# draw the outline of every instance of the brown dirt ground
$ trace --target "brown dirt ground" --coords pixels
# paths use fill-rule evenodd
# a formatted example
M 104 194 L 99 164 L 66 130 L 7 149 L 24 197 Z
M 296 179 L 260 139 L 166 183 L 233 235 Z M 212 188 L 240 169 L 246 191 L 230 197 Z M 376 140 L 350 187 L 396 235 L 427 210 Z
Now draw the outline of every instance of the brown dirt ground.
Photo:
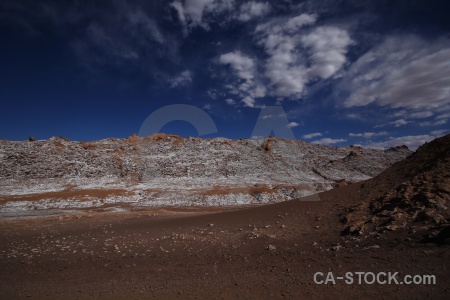
M 200 208 L 156 209 L 122 213 L 99 213 L 0 221 L 0 299 L 22 299 L 26 298 L 47 299 L 229 299 L 418 299 L 447 299 L 450 288 L 450 246 L 420 243 L 420 232 L 413 236 L 400 231 L 359 240 L 340 237 L 342 226 L 339 217 L 345 208 L 360 200 L 360 184 L 353 184 L 320 194 L 321 201 L 292 201 L 229 211 L 230 208 Z M 358 284 L 348 285 L 341 281 L 334 285 L 318 285 L 313 282 L 314 273 L 332 271 L 337 276 L 343 276 L 347 272 L 399 272 L 400 276 L 432 274 L 437 276 L 437 285 L 400 285 Z

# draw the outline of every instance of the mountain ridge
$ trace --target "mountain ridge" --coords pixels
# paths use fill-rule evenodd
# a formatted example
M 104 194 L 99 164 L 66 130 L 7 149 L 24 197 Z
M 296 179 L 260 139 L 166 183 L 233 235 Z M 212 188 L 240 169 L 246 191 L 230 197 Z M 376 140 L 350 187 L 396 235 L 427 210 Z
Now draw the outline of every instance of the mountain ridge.
M 175 135 L 158 133 L 145 137 L 134 135 L 124 139 L 111 138 L 88 142 L 75 142 L 62 137 L 53 137 L 47 140 L 13 142 L 0 140 L 0 194 L 5 205 L 12 205 L 9 197 L 30 194 L 41 194 L 71 190 L 124 189 L 128 191 L 127 196 L 120 195 L 118 199 L 87 197 L 92 205 L 98 207 L 123 201 L 135 205 L 225 205 L 276 202 L 302 197 L 333 188 L 340 182 L 354 182 L 368 179 L 378 174 L 391 165 L 412 153 L 406 148 L 402 147 L 385 150 L 368 149 L 355 146 L 335 147 L 310 144 L 300 140 L 290 140 L 273 137 L 257 140 L 246 139 L 234 140 L 223 138 L 203 139 L 194 137 L 184 138 Z M 38 210 L 53 203 L 55 198 L 44 198 L 41 206 L 30 202 L 25 203 L 21 209 L 28 210 L 33 209 Z M 74 201 L 55 206 L 64 208 L 76 207 L 79 199 L 69 198 Z M 214 193 L 214 190 L 222 190 L 229 187 L 233 192 L 228 195 Z

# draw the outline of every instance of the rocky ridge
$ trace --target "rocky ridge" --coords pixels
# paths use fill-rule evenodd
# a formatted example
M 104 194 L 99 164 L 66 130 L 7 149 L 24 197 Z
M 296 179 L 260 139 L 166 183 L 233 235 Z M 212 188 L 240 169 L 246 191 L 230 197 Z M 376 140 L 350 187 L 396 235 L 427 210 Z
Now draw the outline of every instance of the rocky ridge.
M 442 243 L 450 243 L 450 134 L 425 144 L 414 153 L 406 159 L 395 164 L 374 178 L 367 181 L 362 185 L 361 194 L 362 201 L 359 205 L 349 208 L 342 219 L 346 225 L 342 233 L 360 236 L 368 236 L 396 230 L 407 230 L 411 233 L 422 231 L 426 232 L 427 238 Z
M 17 142 L 0 140 L 0 214 L 7 215 L 27 214 L 49 208 L 58 209 L 74 209 L 94 207 L 103 207 L 107 209 L 120 209 L 117 204 L 130 206 L 192 205 L 227 205 L 275 202 L 293 199 L 330 189 L 340 184 L 365 180 L 377 175 L 392 164 L 410 155 L 411 151 L 404 147 L 392 148 L 384 151 L 353 146 L 343 147 L 333 147 L 309 144 L 302 141 L 268 137 L 262 140 L 231 140 L 223 138 L 206 139 L 181 137 L 168 134 L 156 134 L 146 137 L 131 136 L 125 139 L 113 138 L 89 142 L 77 142 L 58 137 L 37 141 L 33 139 Z

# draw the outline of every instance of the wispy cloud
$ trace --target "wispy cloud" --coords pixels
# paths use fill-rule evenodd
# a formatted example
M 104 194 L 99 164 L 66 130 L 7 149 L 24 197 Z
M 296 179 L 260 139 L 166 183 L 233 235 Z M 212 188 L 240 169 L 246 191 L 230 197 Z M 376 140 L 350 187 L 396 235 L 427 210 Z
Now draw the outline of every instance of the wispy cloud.
M 193 28 L 198 26 L 202 27 L 207 30 L 209 29 L 209 24 L 212 20 L 207 19 L 209 15 L 216 15 L 224 12 L 231 11 L 235 6 L 235 0 L 186 0 L 183 2 L 178 0 L 170 3 L 170 6 L 175 10 L 180 21 L 186 28 L 185 34 L 186 33 Z
M 243 98 L 242 101 L 243 102 L 245 106 L 252 108 L 255 107 L 255 101 L 252 97 L 248 96 L 247 96 Z
M 449 119 L 450 117 L 450 112 L 448 113 L 442 114 L 437 116 L 436 119 L 437 120 L 445 119 Z
M 237 73 L 238 77 L 247 81 L 253 80 L 254 76 L 254 72 L 255 64 L 253 59 L 243 54 L 239 51 L 235 51 L 220 55 L 219 62 L 222 64 L 227 64 L 231 66 L 233 70 Z
M 417 111 L 419 112 L 414 112 L 410 114 L 409 115 L 410 118 L 419 119 L 427 118 L 433 116 L 433 112 L 427 111 Z
M 301 136 L 305 139 L 311 139 L 313 138 L 322 136 L 322 133 L 320 133 L 316 132 L 318 133 L 312 133 Z
M 450 42 L 448 38 L 422 37 L 417 34 L 401 34 L 386 36 L 376 30 L 365 35 L 360 30 L 358 22 L 353 16 L 341 16 L 333 11 L 344 8 L 332 1 L 281 1 L 253 0 L 247 1 L 225 0 L 178 0 L 150 2 L 141 0 L 131 1 L 112 1 L 107 9 L 95 3 L 64 5 L 51 1 L 26 5 L 19 1 L 5 0 L 0 3 L 1 17 L 23 28 L 40 29 L 36 24 L 48 22 L 63 32 L 76 27 L 76 34 L 64 36 L 80 62 L 88 68 L 103 69 L 110 73 L 125 75 L 143 73 L 145 77 L 139 82 L 149 82 L 149 76 L 171 88 L 186 88 L 195 79 L 205 78 L 205 85 L 191 85 L 194 94 L 211 98 L 228 109 L 243 107 L 258 108 L 275 103 L 301 106 L 300 101 L 285 101 L 290 99 L 320 102 L 331 93 L 341 100 L 337 105 L 352 122 L 363 122 L 367 114 L 361 111 L 373 109 L 386 115 L 375 128 L 394 127 L 398 131 L 430 126 L 436 129 L 450 120 L 450 67 Z M 386 135 L 371 129 L 361 129 L 361 133 L 350 133 L 349 137 L 373 138 Z M 319 132 L 302 136 L 307 139 L 322 137 Z M 324 138 L 317 141 L 324 143 L 344 140 Z M 321 98 L 311 94 L 319 89 L 326 96 Z M 358 8 L 357 1 L 350 1 L 349 7 Z M 335 104 L 330 100 L 326 109 Z M 226 40 L 238 35 L 240 39 Z M 379 5 L 373 0 L 371 7 Z
M 228 98 L 224 101 L 229 105 L 235 105 L 236 104 L 235 100 L 231 99 L 232 98 Z
M 405 145 L 411 150 L 415 150 L 426 142 L 429 142 L 437 137 L 436 135 L 415 135 L 411 136 L 392 137 L 385 141 L 371 143 L 363 145 L 363 147 L 373 148 L 378 149 L 386 149 L 392 147 L 398 146 Z
M 420 122 L 419 125 L 423 127 L 428 126 L 438 126 L 443 125 L 447 123 L 447 120 L 443 119 L 440 120 L 431 122 L 425 121 L 427 122 Z
M 219 58 L 219 63 L 230 65 L 234 71 L 236 76 L 244 82 L 229 84 L 227 86 L 231 94 L 237 94 L 249 106 L 257 107 L 257 105 L 249 105 L 250 102 L 256 103 L 255 99 L 269 96 L 274 97 L 279 101 L 285 98 L 298 98 L 302 96 L 307 84 L 319 78 L 324 79 L 330 78 L 339 71 L 347 60 L 346 55 L 349 45 L 354 43 L 346 30 L 335 26 L 327 26 L 311 27 L 317 20 L 316 14 L 301 14 L 293 17 L 277 18 L 257 26 L 253 34 L 257 44 L 264 50 L 266 56 L 254 56 L 244 55 L 241 51 L 237 50 L 223 54 Z
M 384 131 L 380 132 L 376 132 L 378 133 L 373 132 L 357 133 L 349 133 L 349 137 L 362 137 L 368 139 L 379 136 L 384 136 L 389 134 L 388 132 Z
M 302 38 L 303 45 L 309 50 L 310 56 L 311 66 L 308 71 L 310 78 L 319 77 L 323 79 L 327 79 L 336 73 L 343 66 L 346 61 L 346 55 L 348 46 L 354 43 L 346 30 L 331 26 L 321 26 Z
M 219 59 L 219 64 L 229 65 L 239 80 L 227 86 L 232 94 L 238 94 L 241 98 L 244 104 L 249 107 L 255 107 L 255 99 L 266 96 L 266 89 L 263 85 L 259 84 L 255 78 L 256 74 L 256 65 L 254 59 L 247 56 L 238 51 L 235 51 L 220 55 Z
M 291 122 L 286 126 L 289 128 L 294 128 L 300 126 L 301 124 L 297 122 Z
M 450 42 L 446 39 L 426 40 L 414 35 L 406 35 L 402 36 L 391 36 L 359 58 L 346 73 L 341 83 L 341 88 L 351 94 L 344 102 L 345 107 L 359 107 L 371 104 L 393 108 L 404 108 L 403 116 L 409 118 L 424 118 L 432 116 L 434 112 L 446 105 L 450 96 L 450 69 L 447 64 L 450 59 Z M 398 123 L 394 126 L 406 125 L 403 123 Z
M 393 121 L 388 124 L 390 124 L 396 126 L 394 127 L 398 127 L 406 125 L 411 122 L 403 119 L 399 119 L 394 121 Z
M 438 136 L 436 137 L 442 136 L 450 130 L 444 129 L 442 130 L 437 130 L 431 131 L 431 135 Z
M 156 78 L 155 73 L 164 73 L 164 76 L 158 76 L 161 81 L 167 80 L 168 72 L 155 64 L 156 60 L 166 60 L 166 64 L 177 59 L 178 40 L 162 26 L 160 22 L 165 22 L 153 8 L 156 6 L 144 1 L 111 1 L 107 7 L 96 2 L 89 1 L 81 3 L 74 1 L 65 2 L 51 1 L 37 1 L 31 6 L 29 2 L 22 2 L 5 0 L 0 5 L 0 11 L 5 15 L 20 15 L 39 36 L 46 36 L 48 40 L 56 38 L 63 42 L 61 46 L 71 49 L 76 58 L 68 57 L 68 60 L 75 61 L 87 70 L 95 72 L 97 78 L 100 73 L 110 72 L 111 68 L 125 72 L 137 70 L 152 78 Z M 3 11 L 1 5 L 9 2 L 15 2 L 14 9 Z M 163 6 L 157 8 L 162 10 Z
M 307 81 L 307 70 L 304 59 L 301 54 L 296 51 L 296 48 L 300 46 L 301 42 L 297 36 L 293 36 L 287 33 L 282 23 L 277 26 L 269 23 L 262 26 L 257 27 L 256 32 L 258 39 L 258 43 L 263 46 L 265 51 L 269 57 L 266 63 L 265 77 L 269 80 L 272 94 L 279 97 L 286 97 L 295 94 L 301 94 Z
M 323 139 L 316 140 L 310 143 L 314 144 L 327 145 L 331 145 L 344 142 L 348 141 L 345 139 L 339 139 L 325 138 L 321 138 Z
M 250 1 L 241 5 L 239 14 L 237 17 L 238 20 L 244 22 L 248 21 L 254 18 L 261 17 L 267 15 L 272 10 L 271 5 L 267 2 L 260 2 Z
M 191 71 L 187 70 L 185 70 L 175 77 L 169 81 L 172 88 L 176 87 L 183 86 L 187 85 L 192 82 L 192 75 Z
M 376 128 L 380 128 L 385 127 L 391 125 L 395 127 L 399 127 L 404 126 L 412 122 L 407 120 L 401 119 L 397 119 L 399 120 L 392 121 L 384 124 L 380 124 L 373 127 Z

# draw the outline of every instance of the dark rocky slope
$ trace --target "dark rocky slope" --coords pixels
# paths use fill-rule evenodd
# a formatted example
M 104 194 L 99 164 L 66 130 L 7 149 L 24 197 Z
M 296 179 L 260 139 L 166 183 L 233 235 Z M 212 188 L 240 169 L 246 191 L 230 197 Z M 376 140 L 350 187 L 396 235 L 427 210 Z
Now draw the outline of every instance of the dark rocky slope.
M 412 233 L 425 230 L 429 239 L 436 239 L 440 242 L 450 242 L 449 238 L 450 212 L 450 134 L 425 144 L 409 157 L 395 164 L 374 178 L 367 181 L 362 185 L 361 194 L 362 203 L 349 209 L 343 220 L 346 224 L 344 233 L 359 235 L 372 235 L 394 230 L 405 229 Z

